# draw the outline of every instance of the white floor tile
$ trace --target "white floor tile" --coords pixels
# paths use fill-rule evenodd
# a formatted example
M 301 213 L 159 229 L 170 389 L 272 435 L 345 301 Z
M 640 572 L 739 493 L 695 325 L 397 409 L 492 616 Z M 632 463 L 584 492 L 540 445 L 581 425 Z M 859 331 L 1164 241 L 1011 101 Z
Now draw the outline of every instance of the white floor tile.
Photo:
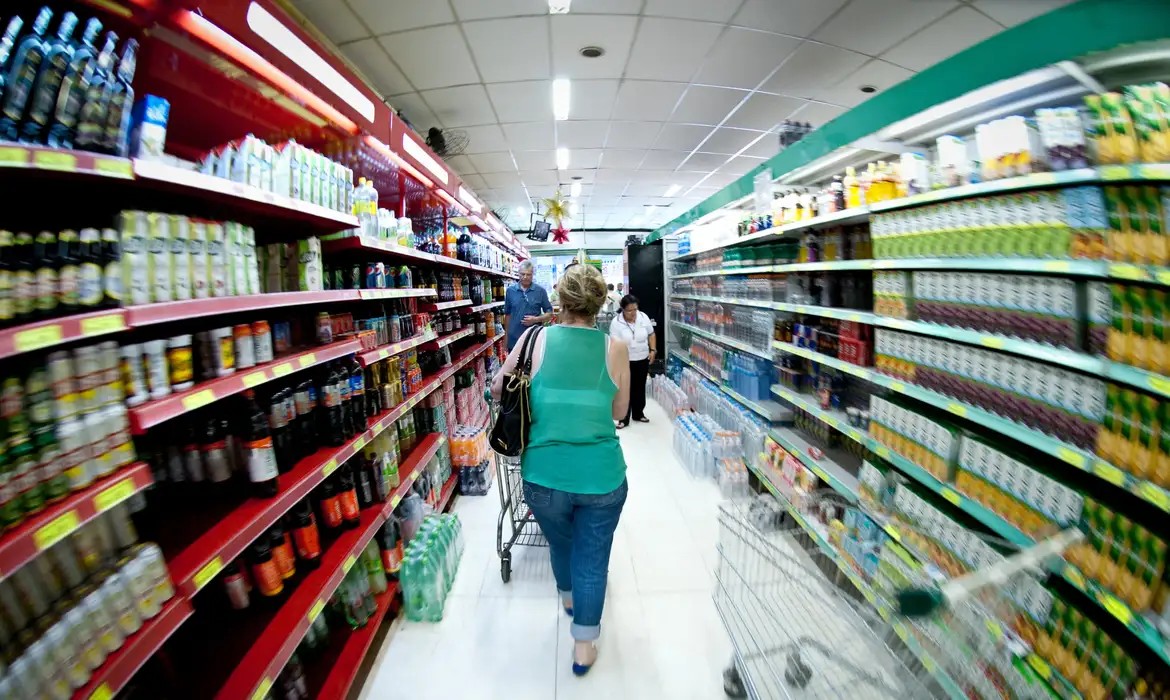
M 585 678 L 571 673 L 570 619 L 561 610 L 546 548 L 514 547 L 511 582 L 502 583 L 495 539 L 500 495 L 460 498 L 455 507 L 464 524 L 466 550 L 441 623 L 402 623 L 385 648 L 363 691 L 363 698 L 410 698 L 420 700 L 460 697 L 548 700 L 574 700 L 578 698 L 708 700 L 723 698 L 721 673 L 730 656 L 730 644 L 712 602 L 719 493 L 715 484 L 691 478 L 671 454 L 672 429 L 667 415 L 653 401 L 647 407 L 650 424 L 635 423 L 620 433 L 631 491 L 613 542 L 598 664 Z

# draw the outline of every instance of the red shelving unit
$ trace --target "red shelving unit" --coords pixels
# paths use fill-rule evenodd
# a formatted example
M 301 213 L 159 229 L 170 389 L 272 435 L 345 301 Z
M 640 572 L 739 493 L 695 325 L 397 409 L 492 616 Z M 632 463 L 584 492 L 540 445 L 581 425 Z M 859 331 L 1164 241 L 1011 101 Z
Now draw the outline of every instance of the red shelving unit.
M 356 301 L 360 299 L 359 290 L 331 290 L 316 292 L 289 292 L 197 299 L 126 307 L 127 324 L 136 328 L 156 324 L 209 316 L 313 304 L 329 304 Z
M 238 370 L 231 375 L 200 383 L 187 390 L 129 409 L 129 416 L 132 432 L 136 434 L 143 434 L 151 427 L 214 402 L 308 367 L 319 365 L 344 356 L 357 353 L 360 349 L 360 340 L 341 341 L 299 352 L 247 369 Z
M 74 176 L 80 175 L 127 180 L 133 179 L 133 169 L 130 159 L 79 151 L 54 149 L 48 147 L 21 145 L 6 141 L 0 148 L 0 168 L 12 168 L 28 170 L 38 174 L 66 173 Z
M 504 306 L 505 301 L 497 301 L 470 307 L 470 308 L 463 310 L 469 312 L 478 312 Z
M 358 354 L 358 361 L 364 367 L 436 339 L 434 333 L 424 333 L 403 341 Z
M 79 340 L 94 338 L 123 331 L 128 327 L 123 309 L 115 309 L 76 315 L 14 326 L 0 331 L 0 359 Z
M 437 349 L 444 347 L 458 340 L 468 337 L 474 333 L 474 328 L 468 327 L 456 332 L 441 336 L 427 346 Z
M 95 671 L 88 684 L 74 694 L 74 700 L 110 700 L 126 686 L 134 675 L 193 612 L 190 600 L 177 593 L 152 620 L 146 621 L 138 632 L 126 640 L 119 650 L 107 658 L 106 662 Z
M 315 661 L 315 668 L 328 668 L 328 674 L 320 681 L 314 677 L 312 670 L 308 671 L 309 676 L 310 694 L 317 687 L 317 681 L 321 684 L 315 693 L 315 697 L 325 700 L 334 700 L 345 697 L 356 679 L 359 669 L 377 634 L 383 620 L 396 601 L 400 587 L 398 581 L 389 581 L 387 591 L 375 597 L 377 604 L 376 611 L 363 628 L 349 632 L 337 655 Z
M 439 265 L 459 269 L 466 269 L 480 274 L 515 279 L 516 276 L 496 270 L 467 263 L 458 259 L 440 255 L 434 255 L 386 241 L 365 236 L 352 236 L 322 242 L 323 253 L 330 253 L 350 251 L 378 252 L 394 256 L 433 263 Z
M 81 490 L 71 494 L 61 501 L 49 506 L 0 538 L 0 577 L 6 577 L 29 561 L 105 511 L 154 483 L 149 464 L 138 462 L 121 469 Z
M 429 302 L 424 304 L 427 308 L 428 311 L 441 311 L 463 307 L 470 307 L 473 303 L 471 299 L 433 303 Z
M 439 512 L 444 512 L 454 492 L 458 478 L 458 471 L 454 469 L 452 475 L 444 485 L 441 491 L 440 499 L 436 509 Z
M 399 289 L 366 289 L 358 290 L 359 296 L 362 300 L 377 300 L 433 296 L 436 294 L 435 290 L 431 289 L 397 288 Z

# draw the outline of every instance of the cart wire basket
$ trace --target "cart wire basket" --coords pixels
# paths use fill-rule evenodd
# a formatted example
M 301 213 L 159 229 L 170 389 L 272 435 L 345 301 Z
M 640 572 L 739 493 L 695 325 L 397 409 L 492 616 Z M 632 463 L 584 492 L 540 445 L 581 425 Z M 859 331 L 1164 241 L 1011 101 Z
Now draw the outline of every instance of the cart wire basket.
M 497 454 L 498 473 L 497 478 L 501 503 L 501 507 L 497 524 L 497 552 L 501 560 L 501 577 L 504 583 L 510 582 L 512 558 L 511 549 L 515 545 L 540 547 L 547 546 L 547 541 L 524 498 L 521 470 L 521 457 L 510 457 Z
M 731 638 L 735 656 L 723 677 L 728 696 L 786 700 L 851 698 L 861 700 L 939 698 L 1052 698 L 1049 690 L 1021 661 L 1028 649 L 1001 621 L 1016 613 L 1016 597 L 1034 583 L 1040 561 L 1076 541 L 1076 535 L 1003 560 L 963 579 L 948 580 L 936 569 L 895 554 L 901 545 L 871 553 L 878 561 L 866 574 L 851 558 L 833 549 L 826 538 L 813 536 L 799 524 L 828 509 L 838 514 L 855 507 L 828 491 L 800 497 L 798 506 L 775 491 L 776 500 L 767 494 L 720 505 L 715 604 Z M 922 601 L 925 597 L 941 604 L 912 611 L 905 601 Z

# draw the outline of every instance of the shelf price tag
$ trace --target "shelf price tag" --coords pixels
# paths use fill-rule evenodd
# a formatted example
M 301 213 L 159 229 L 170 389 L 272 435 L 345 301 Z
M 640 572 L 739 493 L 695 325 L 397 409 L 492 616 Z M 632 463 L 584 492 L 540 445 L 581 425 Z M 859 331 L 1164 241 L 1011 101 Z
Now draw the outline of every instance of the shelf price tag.
M 900 542 L 901 538 L 900 533 L 896 529 L 889 525 L 885 525 L 883 529 L 896 541 Z
M 904 392 L 906 387 L 903 382 L 896 382 L 891 382 L 890 387 L 893 390 L 900 393 Z
M 1127 626 L 1131 624 L 1133 620 L 1133 615 L 1129 608 L 1112 595 L 1099 590 L 1097 596 L 1098 600 L 1107 611 L 1117 619 Z
M 887 447 L 883 446 L 879 446 L 876 451 L 876 454 L 883 458 L 890 458 L 890 451 Z
M 1075 587 L 1083 591 L 1085 587 L 1085 581 L 1079 570 L 1071 566 L 1067 566 L 1065 569 L 1065 578 Z
M 1139 487 L 1139 495 L 1146 500 L 1156 506 L 1163 511 L 1170 512 L 1170 498 L 1165 491 L 1153 484 L 1146 482 Z
M 1086 456 L 1071 449 L 1062 447 L 1058 451 L 1057 457 L 1061 460 L 1075 466 L 1083 470 L 1086 468 Z
M 1110 277 L 1124 279 L 1142 281 L 1148 278 L 1144 269 L 1132 264 L 1122 263 L 1120 264 L 1111 264 L 1108 268 L 1108 273 Z
M 1155 180 L 1170 180 L 1170 166 L 1162 162 L 1157 164 L 1143 164 L 1139 166 L 1139 174 L 1142 179 Z
M 1093 467 L 1093 472 L 1101 478 L 1117 486 L 1123 486 L 1125 482 L 1125 474 L 1112 465 L 1102 461 L 1095 461 Z
M 339 467 L 338 463 L 336 459 L 330 459 L 323 467 L 322 472 L 324 477 L 328 477 Z
M 325 602 L 319 598 L 311 608 L 307 616 L 308 619 L 311 625 L 321 613 L 325 606 Z
M 217 575 L 224 567 L 222 559 L 217 555 L 207 564 L 202 567 L 193 577 L 193 584 L 196 591 L 201 589 Z
M 961 497 L 957 492 L 949 488 L 944 487 L 941 492 L 942 497 L 953 505 L 959 506 L 961 502 Z
M 243 376 L 241 382 L 247 388 L 252 388 L 261 384 L 267 381 L 267 375 L 265 371 L 261 370 L 262 371 L 253 372 Z
M 1147 376 L 1146 383 L 1149 388 L 1154 391 L 1166 395 L 1170 395 L 1170 381 L 1161 376 L 1151 374 Z
M 316 358 L 315 353 L 310 353 L 306 355 L 299 358 L 299 366 L 303 368 L 312 365 L 316 363 Z
M 286 362 L 273 367 L 273 377 L 279 377 L 284 376 L 291 373 L 293 369 L 291 363 Z
M 185 397 L 180 401 L 185 411 L 192 411 L 207 405 L 215 401 L 215 395 L 213 391 L 209 389 L 205 389 Z
M 126 329 L 124 316 L 121 311 L 90 318 L 82 319 L 80 323 L 81 333 L 85 337 L 104 334 L 121 331 Z
M 1030 654 L 1028 658 L 1030 664 L 1039 676 L 1046 681 L 1050 679 L 1051 675 L 1051 670 L 1048 664 L 1038 656 L 1035 654 Z
M 1155 273 L 1155 277 L 1158 283 L 1165 285 L 1170 285 L 1170 270 L 1160 269 Z
M 88 700 L 111 700 L 114 694 L 107 683 L 101 683 L 89 697 Z
M 934 663 L 932 658 L 928 656 L 923 656 L 921 660 L 924 668 L 928 673 L 933 674 L 936 669 L 935 663 Z
M 33 160 L 34 166 L 41 169 L 68 172 L 75 172 L 77 169 L 77 157 L 69 153 L 53 151 L 36 150 L 33 154 Z
M 1043 272 L 1064 273 L 1068 273 L 1071 269 L 1070 263 L 1066 261 L 1047 261 L 1042 266 Z
M 1102 166 L 1098 170 L 1101 180 L 1112 181 L 1128 179 L 1130 176 L 1130 169 L 1123 165 Z
M 957 415 L 961 417 L 967 417 L 967 411 L 966 407 L 960 404 L 953 402 L 949 402 L 946 407 L 948 411 Z
M 80 519 L 76 510 L 70 510 L 38 529 L 33 535 L 33 539 L 38 551 L 46 550 L 80 527 Z
M 14 336 L 13 340 L 15 349 L 19 352 L 27 352 L 56 344 L 62 342 L 63 336 L 63 329 L 58 323 L 40 327 L 18 332 Z
M 94 170 L 99 173 L 107 176 L 130 179 L 133 174 L 132 166 L 129 160 L 112 158 L 94 157 Z
M 991 336 L 982 336 L 980 341 L 983 346 L 995 349 L 1001 349 L 1005 347 L 1005 340 L 1003 339 Z
M 135 484 L 133 478 L 127 478 L 105 489 L 95 496 L 93 500 L 97 512 L 103 512 L 111 508 L 130 497 L 135 493 Z
M 4 147 L 0 149 L 0 166 L 17 167 L 27 167 L 29 153 L 27 149 L 18 147 Z
M 266 676 L 257 687 L 251 696 L 250 700 L 264 700 L 267 696 L 273 685 L 274 681 L 270 678 Z
M 342 568 L 344 573 L 348 574 L 348 573 L 356 562 L 355 556 L 351 554 L 345 560 Z
M 366 439 L 364 435 L 355 439 L 353 445 L 353 449 L 355 453 L 366 445 Z

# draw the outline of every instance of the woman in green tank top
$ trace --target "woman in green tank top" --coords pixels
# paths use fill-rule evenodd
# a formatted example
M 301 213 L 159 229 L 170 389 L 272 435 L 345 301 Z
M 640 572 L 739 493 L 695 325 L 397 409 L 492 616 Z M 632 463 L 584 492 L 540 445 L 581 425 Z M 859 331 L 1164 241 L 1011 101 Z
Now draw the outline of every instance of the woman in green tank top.
M 538 335 L 533 352 L 530 394 L 533 420 L 522 462 L 524 496 L 549 543 L 552 570 L 567 614 L 573 617 L 571 632 L 574 642 L 573 672 L 584 676 L 598 655 L 593 642 L 599 636 L 613 536 L 626 498 L 625 462 L 613 421 L 624 418 L 629 402 L 629 363 L 627 346 L 596 329 L 596 315 L 606 300 L 607 288 L 599 271 L 590 265 L 571 265 L 557 286 L 561 305 L 559 322 Z M 524 342 L 522 337 L 492 382 L 492 395 L 499 399 L 504 376 L 513 370 Z

